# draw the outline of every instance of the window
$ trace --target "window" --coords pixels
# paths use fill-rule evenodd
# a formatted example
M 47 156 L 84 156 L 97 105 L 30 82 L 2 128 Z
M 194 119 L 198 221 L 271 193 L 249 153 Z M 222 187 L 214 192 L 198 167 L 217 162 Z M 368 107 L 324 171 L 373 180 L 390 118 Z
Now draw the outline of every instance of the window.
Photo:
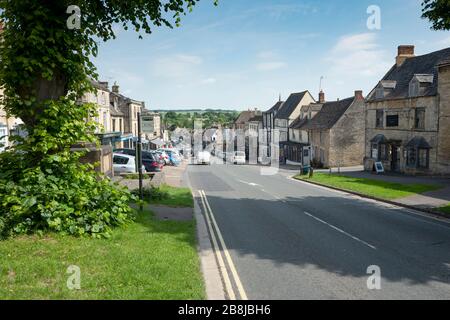
M 116 119 L 112 119 L 112 131 L 115 132 L 116 132 Z
M 424 130 L 425 128 L 425 109 L 423 108 L 417 108 L 415 111 L 415 129 Z
M 389 127 L 398 127 L 399 125 L 399 116 L 398 114 L 396 115 L 388 115 L 386 118 L 386 126 Z
M 418 167 L 421 168 L 428 168 L 429 166 L 429 150 L 427 149 L 419 149 L 418 154 Z
M 372 159 L 378 160 L 379 156 L 379 153 L 378 144 L 372 144 L 372 151 L 371 155 Z
M 387 151 L 388 147 L 386 144 L 380 144 L 379 147 L 379 160 L 386 160 L 388 159 L 388 155 Z
M 407 165 L 411 167 L 416 167 L 417 161 L 417 150 L 414 148 L 409 148 L 407 152 Z
M 383 122 L 384 118 L 384 110 L 376 110 L 376 128 L 382 128 L 384 124 Z
M 114 156 L 113 161 L 114 164 L 124 165 L 128 164 L 129 158 L 118 156 Z

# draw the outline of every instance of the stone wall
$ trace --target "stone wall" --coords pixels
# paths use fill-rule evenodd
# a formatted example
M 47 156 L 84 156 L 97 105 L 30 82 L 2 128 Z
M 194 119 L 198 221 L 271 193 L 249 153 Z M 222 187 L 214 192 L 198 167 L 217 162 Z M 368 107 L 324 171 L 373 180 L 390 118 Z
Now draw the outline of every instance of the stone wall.
M 74 146 L 71 150 L 73 152 L 82 152 L 88 149 L 88 151 L 85 156 L 79 159 L 83 163 L 89 163 L 95 165 L 95 170 L 104 174 L 107 176 L 112 177 L 114 173 L 113 168 L 113 163 L 112 159 L 113 155 L 113 151 L 112 146 L 103 146 L 97 147 L 92 144 L 88 144 L 84 145 L 78 145 Z
M 329 167 L 344 167 L 355 166 L 363 164 L 364 153 L 365 149 L 365 105 L 364 100 L 355 100 L 345 113 L 332 128 L 330 132 L 330 140 L 329 163 Z

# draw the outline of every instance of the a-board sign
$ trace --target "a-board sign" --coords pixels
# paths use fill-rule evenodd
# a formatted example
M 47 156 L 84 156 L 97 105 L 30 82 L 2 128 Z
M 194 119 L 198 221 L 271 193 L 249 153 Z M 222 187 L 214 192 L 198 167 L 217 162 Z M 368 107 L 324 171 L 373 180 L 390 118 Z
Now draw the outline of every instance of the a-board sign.
M 375 167 L 377 174 L 384 173 L 384 167 L 382 162 L 376 162 L 375 165 Z

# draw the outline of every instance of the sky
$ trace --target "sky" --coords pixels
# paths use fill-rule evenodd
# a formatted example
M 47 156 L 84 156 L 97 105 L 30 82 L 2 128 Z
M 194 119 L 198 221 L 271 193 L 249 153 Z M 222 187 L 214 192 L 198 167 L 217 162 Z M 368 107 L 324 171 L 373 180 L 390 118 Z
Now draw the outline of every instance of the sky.
M 367 95 L 394 63 L 398 44 L 414 44 L 418 55 L 450 47 L 450 31 L 431 31 L 430 22 L 421 18 L 421 0 L 219 0 L 219 5 L 215 7 L 212 0 L 201 0 L 192 13 L 184 16 L 180 28 L 158 28 L 140 40 L 137 33 L 116 27 L 117 39 L 100 44 L 98 57 L 94 59 L 101 81 L 117 82 L 122 93 L 136 100 L 145 101 L 147 108 L 152 110 L 204 108 L 243 110 L 255 108 L 265 111 L 277 102 L 281 93 L 282 100 L 286 100 L 290 93 L 308 90 L 317 98 L 322 76 L 322 87 L 328 101 L 345 98 L 353 95 L 355 90 L 363 90 Z M 368 20 L 373 21 L 373 11 L 369 10 L 371 5 L 376 5 L 380 10 L 380 28 L 368 28 Z

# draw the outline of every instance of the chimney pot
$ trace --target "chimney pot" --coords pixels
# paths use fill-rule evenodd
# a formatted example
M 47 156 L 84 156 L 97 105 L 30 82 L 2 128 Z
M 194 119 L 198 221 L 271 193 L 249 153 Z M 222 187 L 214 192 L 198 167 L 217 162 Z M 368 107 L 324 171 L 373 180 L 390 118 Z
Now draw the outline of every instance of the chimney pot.
M 112 90 L 113 92 L 118 94 L 119 92 L 119 87 L 116 83 L 112 86 Z
M 319 93 L 319 103 L 325 103 L 325 94 L 322 89 Z

